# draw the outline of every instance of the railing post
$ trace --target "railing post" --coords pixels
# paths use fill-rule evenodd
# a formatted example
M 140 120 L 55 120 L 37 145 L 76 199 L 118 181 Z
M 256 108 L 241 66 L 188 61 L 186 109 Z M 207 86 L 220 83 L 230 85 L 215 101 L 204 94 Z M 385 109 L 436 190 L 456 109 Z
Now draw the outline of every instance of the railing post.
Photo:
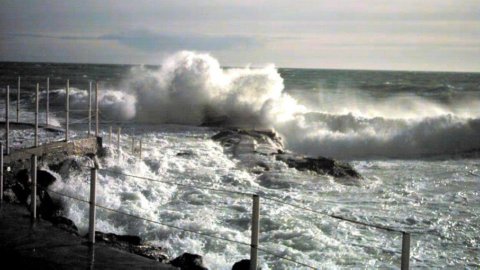
M 7 156 L 10 152 L 9 151 L 9 116 L 10 98 L 9 87 L 7 84 L 6 93 L 6 97 L 5 118 L 5 134 L 6 146 L 6 150 Z
M 90 80 L 89 84 L 89 88 L 88 97 L 89 100 L 88 105 L 88 137 L 92 136 L 91 135 L 91 118 L 92 100 L 92 94 L 91 96 L 92 88 L 92 83 Z
M 401 265 L 401 270 L 408 270 L 409 268 L 410 248 L 410 233 L 404 232 L 402 232 L 402 246 Z
M 94 165 L 95 167 L 91 169 L 90 190 L 90 200 L 89 221 L 89 243 L 94 245 L 95 241 L 95 230 L 96 208 L 96 192 L 97 170 L 97 165 Z
M 96 82 L 95 87 L 95 100 L 96 102 L 95 106 L 96 114 L 95 118 L 96 126 L 95 136 L 98 137 L 99 135 L 99 107 L 98 90 L 98 82 Z
M 65 135 L 65 141 L 68 142 L 69 136 L 69 80 L 67 80 L 66 89 L 66 98 L 65 102 L 66 114 Z
M 37 209 L 36 204 L 37 184 L 37 156 L 32 154 L 31 159 L 31 186 L 31 205 L 32 219 L 35 220 L 37 216 L 37 212 L 36 211 Z
M 257 270 L 258 247 L 259 241 L 259 196 L 255 194 L 253 195 L 252 214 L 252 220 L 251 239 L 251 243 L 250 264 L 250 270 Z
M 3 168 L 4 163 L 3 158 L 3 144 L 4 143 L 0 142 L 0 203 L 3 203 L 3 194 L 4 186 L 3 188 L 4 172 Z
M 49 85 L 50 85 L 49 81 L 49 77 L 47 77 L 46 92 L 46 116 L 45 114 L 46 120 L 46 126 L 50 125 L 49 124 Z
M 20 100 L 20 93 L 21 83 L 21 79 L 19 75 L 18 79 L 17 94 L 17 102 L 16 107 L 17 113 L 16 117 L 17 119 L 17 123 L 19 122 L 19 118 L 20 106 L 19 108 Z
M 38 133 L 39 115 L 39 85 L 37 82 L 36 89 L 36 95 L 35 119 L 35 124 L 34 141 L 34 146 L 37 147 L 38 147 L 39 143 L 38 142 Z
M 118 153 L 120 156 L 120 141 L 121 131 L 121 127 L 118 127 L 117 136 L 117 147 Z

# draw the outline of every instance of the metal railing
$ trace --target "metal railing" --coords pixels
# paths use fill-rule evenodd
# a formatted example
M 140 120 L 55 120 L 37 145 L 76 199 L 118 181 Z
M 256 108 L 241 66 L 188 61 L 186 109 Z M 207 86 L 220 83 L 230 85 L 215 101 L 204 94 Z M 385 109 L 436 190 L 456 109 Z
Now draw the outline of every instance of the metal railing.
M 260 203 L 261 199 L 267 200 L 292 207 L 296 209 L 330 217 L 339 220 L 359 225 L 402 234 L 401 269 L 409 269 L 410 249 L 410 243 L 411 233 L 406 231 L 394 229 L 381 225 L 367 223 L 324 212 L 318 211 L 299 204 L 294 204 L 269 196 L 261 196 L 257 194 L 210 187 L 202 185 L 190 185 L 182 183 L 117 172 L 106 169 L 100 169 L 97 163 L 94 167 L 87 167 L 91 170 L 90 177 L 90 197 L 88 201 L 41 187 L 40 188 L 61 196 L 89 204 L 89 240 L 90 244 L 95 244 L 96 208 L 102 209 L 167 227 L 221 240 L 232 242 L 250 247 L 250 269 L 257 270 L 258 258 L 258 250 L 278 258 L 312 269 L 316 268 L 288 257 L 276 254 L 259 246 L 260 214 Z M 181 227 L 163 223 L 124 212 L 97 204 L 96 199 L 96 187 L 98 171 L 113 173 L 148 181 L 166 183 L 184 187 L 188 187 L 218 192 L 234 194 L 251 197 L 252 201 L 251 226 L 251 242 L 247 243 Z M 66 83 L 65 111 L 49 111 L 49 81 L 47 77 L 46 114 L 46 126 L 49 126 L 49 113 L 65 112 L 65 141 L 69 141 L 70 125 L 88 125 L 88 136 L 92 136 L 92 83 L 89 84 L 88 110 L 70 110 L 69 79 Z M 4 150 L 8 156 L 10 150 L 9 139 L 9 117 L 10 97 L 9 86 L 7 86 L 5 101 L 6 105 L 5 114 L 5 146 L 0 142 L 0 202 L 3 202 L 3 158 Z M 31 155 L 31 204 L 32 218 L 36 220 L 37 214 L 36 200 L 37 186 L 37 156 Z M 35 126 L 34 146 L 38 146 L 39 114 L 39 84 L 37 84 L 35 95 Z M 100 115 L 98 95 L 98 83 L 95 82 L 95 136 L 99 136 Z M 89 112 L 87 117 L 70 122 L 70 112 Z M 116 147 L 120 155 L 121 143 L 121 127 L 118 126 Z M 18 80 L 17 107 L 17 122 L 19 122 L 20 76 Z M 109 127 L 109 144 L 113 146 L 112 137 L 113 127 Z M 138 155 L 142 159 L 142 141 L 140 137 Z M 134 137 L 132 135 L 132 155 L 136 152 Z M 114 123 L 117 121 L 110 121 L 106 123 Z

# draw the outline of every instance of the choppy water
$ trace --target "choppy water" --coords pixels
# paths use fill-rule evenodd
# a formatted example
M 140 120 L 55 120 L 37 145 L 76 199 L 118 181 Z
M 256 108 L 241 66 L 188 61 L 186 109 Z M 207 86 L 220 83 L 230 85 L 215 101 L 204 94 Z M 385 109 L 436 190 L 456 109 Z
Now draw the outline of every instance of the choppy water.
M 414 232 L 412 238 L 411 265 L 416 268 L 480 268 L 480 165 L 478 156 L 480 124 L 480 74 L 314 70 L 265 68 L 259 71 L 236 69 L 227 74 L 218 71 L 213 60 L 190 54 L 189 62 L 176 58 L 165 63 L 163 71 L 155 67 L 143 68 L 125 66 L 0 63 L 1 82 L 16 86 L 16 76 L 21 76 L 26 90 L 21 106 L 31 110 L 31 94 L 35 81 L 51 76 L 52 90 L 62 89 L 65 78 L 71 78 L 73 107 L 84 108 L 89 80 L 101 80 L 103 121 L 122 121 L 123 136 L 120 156 L 112 147 L 101 163 L 109 172 L 101 171 L 99 177 L 98 204 L 170 225 L 248 243 L 250 235 L 251 197 L 228 194 L 117 175 L 116 172 L 191 185 L 199 185 L 244 192 L 255 192 L 263 196 L 366 222 Z M 345 268 L 398 268 L 400 264 L 401 234 L 360 226 L 262 199 L 260 247 L 311 266 L 330 269 Z M 175 106 L 195 116 L 206 107 L 237 120 L 243 125 L 269 125 L 284 135 L 288 149 L 307 154 L 332 156 L 348 160 L 365 176 L 362 186 L 345 186 L 328 177 L 299 172 L 266 156 L 264 162 L 274 169 L 263 175 L 256 174 L 225 153 L 219 144 L 209 139 L 216 130 L 192 125 L 198 118 L 182 114 Z M 202 254 L 210 269 L 229 269 L 234 262 L 248 257 L 250 247 L 190 233 L 101 210 L 98 215 L 98 230 L 139 235 L 148 241 L 167 247 L 172 257 L 187 251 Z M 62 170 L 62 180 L 52 187 L 57 191 L 88 199 L 89 172 Z M 88 205 L 65 199 L 67 214 L 83 231 L 88 225 Z M 303 269 L 303 267 L 260 252 L 262 269 Z M 143 159 L 130 154 L 131 136 L 143 138 Z M 61 108 L 63 91 L 59 90 L 52 107 Z M 77 137 L 84 134 L 85 127 L 74 127 Z M 110 124 L 101 127 L 105 138 Z M 32 136 L 25 132 L 17 134 L 17 138 Z M 62 124 L 62 114 L 57 114 L 58 123 Z M 175 73 L 164 68 L 172 65 Z M 202 102 L 191 102 L 190 97 Z M 80 112 L 75 118 L 82 119 Z

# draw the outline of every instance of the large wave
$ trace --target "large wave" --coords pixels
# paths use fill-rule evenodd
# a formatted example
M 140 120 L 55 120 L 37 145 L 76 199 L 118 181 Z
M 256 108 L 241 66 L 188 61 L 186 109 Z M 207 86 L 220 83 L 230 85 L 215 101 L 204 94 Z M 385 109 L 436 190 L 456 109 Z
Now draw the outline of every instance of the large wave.
M 302 102 L 285 92 L 283 80 L 276 68 L 272 65 L 261 68 L 222 68 L 217 60 L 209 55 L 186 51 L 181 51 L 165 59 L 159 69 L 155 70 L 139 66 L 132 68 L 131 73 L 122 84 L 123 92 L 108 91 L 102 95 L 102 109 L 116 116 L 143 122 L 188 124 L 195 125 L 214 119 L 224 119 L 224 123 L 233 126 L 274 128 L 284 137 L 287 148 L 305 154 L 327 156 L 346 159 L 376 157 L 414 158 L 425 155 L 448 154 L 480 149 L 480 110 L 480 102 L 478 98 L 447 105 L 413 95 L 399 98 L 376 99 L 362 95 L 361 91 L 352 90 L 341 96 L 320 92 L 318 100 L 307 102 Z

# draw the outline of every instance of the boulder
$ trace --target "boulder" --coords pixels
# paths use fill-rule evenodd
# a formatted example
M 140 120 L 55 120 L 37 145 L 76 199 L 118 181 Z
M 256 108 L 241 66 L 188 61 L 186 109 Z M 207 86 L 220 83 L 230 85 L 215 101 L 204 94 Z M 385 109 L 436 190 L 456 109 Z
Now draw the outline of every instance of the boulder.
M 246 259 L 239 261 L 234 264 L 232 268 L 232 270 L 249 270 L 250 268 L 250 260 Z
M 187 253 L 185 253 L 180 256 L 170 261 L 170 264 L 176 267 L 178 267 L 182 270 L 209 270 L 203 264 L 203 260 L 202 256 L 195 254 Z

